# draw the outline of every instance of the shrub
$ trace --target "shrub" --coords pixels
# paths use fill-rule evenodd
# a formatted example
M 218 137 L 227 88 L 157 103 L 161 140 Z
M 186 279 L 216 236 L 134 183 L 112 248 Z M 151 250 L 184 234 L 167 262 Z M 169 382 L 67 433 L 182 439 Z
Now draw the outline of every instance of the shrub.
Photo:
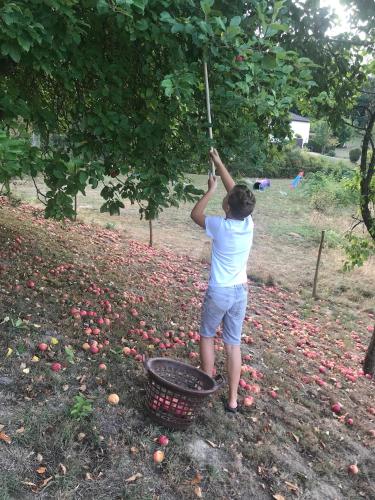
M 310 200 L 310 204 L 313 209 L 320 212 L 324 213 L 329 212 L 331 208 L 335 206 L 335 198 L 334 193 L 329 190 L 325 189 L 325 190 L 316 191 L 311 194 Z
M 293 178 L 302 170 L 306 174 L 320 171 L 325 168 L 325 166 L 329 165 L 330 161 L 326 159 L 312 155 L 298 148 L 287 146 L 283 151 L 282 155 L 278 159 L 274 161 L 277 173 L 274 175 L 283 178 Z
M 313 209 L 322 212 L 329 212 L 331 209 L 358 204 L 358 193 L 352 190 L 348 189 L 348 179 L 355 177 L 355 170 L 348 171 L 346 163 L 340 162 L 336 171 L 332 167 L 315 173 L 310 173 L 306 178 L 302 188 L 303 192 L 310 198 L 310 204 Z
M 320 153 L 321 149 L 319 145 L 317 143 L 313 138 L 310 138 L 308 143 L 307 143 L 305 147 L 310 151 L 315 152 L 316 152 Z
M 293 178 L 302 170 L 305 175 L 321 171 L 330 172 L 336 177 L 341 178 L 340 170 L 345 170 L 348 174 L 352 172 L 353 168 L 349 162 L 341 162 L 333 161 L 326 157 L 313 155 L 292 144 L 287 144 L 280 152 L 273 146 L 267 150 L 268 160 L 263 158 L 259 157 L 256 163 L 248 162 L 241 163 L 234 158 L 230 159 L 232 174 L 236 177 L 258 177 L 281 178 Z M 242 169 L 236 166 L 236 160 L 238 165 L 242 165 Z
M 354 148 L 349 151 L 349 157 L 351 162 L 354 163 L 358 161 L 360 159 L 361 155 L 361 149 L 359 148 Z
M 335 157 L 336 155 L 336 153 L 334 149 L 330 149 L 332 150 L 328 150 L 325 154 L 327 155 L 325 156 Z
M 340 234 L 333 230 L 327 230 L 325 234 L 325 241 L 326 245 L 330 248 L 337 248 L 342 246 L 344 241 L 344 235 Z

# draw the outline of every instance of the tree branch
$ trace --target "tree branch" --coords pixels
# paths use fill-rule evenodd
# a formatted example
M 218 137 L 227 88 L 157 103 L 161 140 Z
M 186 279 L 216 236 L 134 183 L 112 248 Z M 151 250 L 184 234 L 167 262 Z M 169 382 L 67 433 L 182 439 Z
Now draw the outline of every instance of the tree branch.
M 360 225 L 361 224 L 365 223 L 364 222 L 362 219 L 359 219 L 353 215 L 352 214 L 352 219 L 358 221 L 350 228 L 349 233 L 349 234 L 353 234 L 352 233 L 356 227 Z
M 36 183 L 34 176 L 31 176 L 33 181 L 33 183 L 37 193 L 37 197 L 40 202 L 46 206 L 48 204 L 45 201 L 46 197 L 39 189 Z M 40 197 L 41 195 L 44 199 L 43 201 Z

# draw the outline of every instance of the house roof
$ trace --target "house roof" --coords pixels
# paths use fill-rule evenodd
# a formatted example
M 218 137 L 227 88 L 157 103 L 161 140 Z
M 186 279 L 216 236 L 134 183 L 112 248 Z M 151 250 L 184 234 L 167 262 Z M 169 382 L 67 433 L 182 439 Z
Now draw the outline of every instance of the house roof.
M 292 112 L 290 114 L 291 121 L 304 122 L 309 122 L 311 121 L 307 118 L 300 115 L 296 114 Z

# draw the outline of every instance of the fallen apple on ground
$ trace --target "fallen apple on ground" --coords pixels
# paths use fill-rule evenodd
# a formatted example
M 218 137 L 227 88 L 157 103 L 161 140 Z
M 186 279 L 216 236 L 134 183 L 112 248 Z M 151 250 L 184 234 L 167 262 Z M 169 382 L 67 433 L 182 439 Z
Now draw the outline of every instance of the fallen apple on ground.
M 118 395 L 114 393 L 112 394 L 110 394 L 107 399 L 108 403 L 115 406 L 116 405 L 118 404 L 120 399 Z

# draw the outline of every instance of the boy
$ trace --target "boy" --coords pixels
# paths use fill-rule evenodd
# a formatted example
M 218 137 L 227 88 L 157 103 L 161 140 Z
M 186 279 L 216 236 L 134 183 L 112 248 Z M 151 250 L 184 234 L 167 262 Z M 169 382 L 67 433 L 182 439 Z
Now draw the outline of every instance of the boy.
M 229 395 L 225 405 L 225 410 L 231 413 L 236 413 L 239 408 L 237 400 L 237 393 L 241 370 L 241 354 L 240 347 L 242 326 L 245 315 L 247 303 L 247 262 L 253 239 L 253 222 L 251 217 L 255 204 L 255 196 L 246 186 L 236 185 L 217 152 L 214 148 L 209 154 L 226 189 L 227 194 L 223 200 L 222 206 L 226 217 L 205 215 L 205 210 L 217 187 L 217 180 L 215 176 L 209 176 L 208 185 L 208 190 L 194 207 L 191 213 L 191 218 L 206 231 L 207 235 L 212 238 L 212 247 L 210 277 L 202 311 L 200 348 L 201 368 L 212 377 L 214 366 L 214 339 L 217 327 L 223 320 L 223 338 L 227 359 L 227 366 L 229 389 Z

